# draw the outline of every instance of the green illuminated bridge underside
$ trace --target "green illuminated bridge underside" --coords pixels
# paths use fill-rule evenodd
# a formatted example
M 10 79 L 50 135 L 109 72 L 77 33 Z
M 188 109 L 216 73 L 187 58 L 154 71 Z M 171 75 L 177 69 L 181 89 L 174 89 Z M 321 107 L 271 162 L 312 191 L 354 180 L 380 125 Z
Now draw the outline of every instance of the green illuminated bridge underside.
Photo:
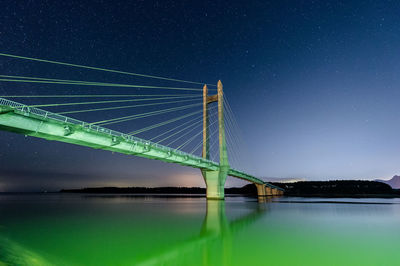
M 131 155 L 173 163 L 196 168 L 214 171 L 219 169 L 219 164 L 207 159 L 162 145 L 116 131 L 71 118 L 46 111 L 2 98 L 0 98 L 0 130 L 18 133 L 45 139 L 75 144 L 83 146 Z M 235 169 L 230 168 L 227 175 L 238 178 L 257 184 L 265 184 L 266 186 L 280 190 L 282 189 L 267 183 L 253 176 Z

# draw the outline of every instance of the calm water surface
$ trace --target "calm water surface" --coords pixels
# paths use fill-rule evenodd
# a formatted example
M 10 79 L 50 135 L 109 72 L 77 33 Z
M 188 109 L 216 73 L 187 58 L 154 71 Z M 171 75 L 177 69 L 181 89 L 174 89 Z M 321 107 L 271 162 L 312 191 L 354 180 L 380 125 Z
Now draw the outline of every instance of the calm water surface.
M 400 199 L 325 199 L 275 198 L 267 202 L 260 203 L 250 198 L 227 197 L 226 201 L 206 201 L 202 198 L 178 198 L 51 194 L 39 195 L 0 195 L 0 265 L 205 265 L 400 265 Z

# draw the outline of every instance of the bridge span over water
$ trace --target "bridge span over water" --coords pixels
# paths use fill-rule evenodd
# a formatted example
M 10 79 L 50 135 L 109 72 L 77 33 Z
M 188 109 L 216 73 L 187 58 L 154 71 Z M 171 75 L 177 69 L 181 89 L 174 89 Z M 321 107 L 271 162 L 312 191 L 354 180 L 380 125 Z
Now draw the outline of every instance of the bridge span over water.
M 203 128 L 202 156 L 199 156 L 128 134 L 117 131 L 101 126 L 96 123 L 85 122 L 60 114 L 48 111 L 29 105 L 9 100 L 5 97 L 0 97 L 0 130 L 7 131 L 50 140 L 64 142 L 99 149 L 173 163 L 200 169 L 204 178 L 207 189 L 207 199 L 223 199 L 225 182 L 228 175 L 256 184 L 259 197 L 283 194 L 283 190 L 256 177 L 239 170 L 230 167 L 228 160 L 227 146 L 225 133 L 223 87 L 220 80 L 217 85 L 217 93 L 209 96 L 207 84 L 203 86 L 202 120 Z M 217 103 L 218 117 L 218 135 L 219 163 L 210 159 L 209 107 L 212 103 Z M 25 82 L 36 81 L 32 77 Z M 45 82 L 52 79 L 38 79 Z M 4 79 L 0 81 L 10 81 Z

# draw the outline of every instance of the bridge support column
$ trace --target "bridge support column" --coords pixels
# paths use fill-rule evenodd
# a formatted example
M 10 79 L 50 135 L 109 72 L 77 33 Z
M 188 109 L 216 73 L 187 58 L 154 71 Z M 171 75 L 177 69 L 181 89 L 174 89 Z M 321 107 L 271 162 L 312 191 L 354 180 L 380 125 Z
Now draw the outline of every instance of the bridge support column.
M 272 196 L 273 195 L 272 192 L 272 188 L 268 186 L 266 188 L 266 196 Z
M 275 196 L 279 195 L 279 191 L 275 188 L 272 188 L 272 195 Z
M 221 169 L 218 171 L 207 171 L 203 170 L 202 173 L 204 179 L 206 184 L 206 195 L 207 199 L 224 199 L 224 188 L 227 175 L 227 171 L 228 170 L 224 171 Z
M 259 197 L 265 197 L 266 195 L 266 185 L 264 184 L 259 184 L 255 183 L 255 185 L 257 189 L 258 198 Z
M 208 159 L 210 158 L 209 151 L 210 153 L 209 137 L 209 114 L 208 105 L 216 101 L 218 105 L 218 111 L 219 155 L 219 170 L 213 171 L 202 170 L 202 174 L 206 184 L 206 195 L 207 199 L 224 199 L 224 187 L 228 172 L 230 168 L 228 161 L 225 133 L 224 117 L 223 88 L 221 81 L 218 81 L 217 89 L 218 91 L 216 95 L 208 96 L 208 89 L 205 84 L 203 88 L 203 147 L 202 154 L 203 158 Z

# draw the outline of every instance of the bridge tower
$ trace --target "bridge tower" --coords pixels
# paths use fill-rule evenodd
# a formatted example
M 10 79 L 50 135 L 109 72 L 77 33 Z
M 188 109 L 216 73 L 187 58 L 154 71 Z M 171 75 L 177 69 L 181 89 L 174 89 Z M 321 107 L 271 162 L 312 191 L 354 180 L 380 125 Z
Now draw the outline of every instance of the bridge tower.
M 206 195 L 207 199 L 224 199 L 224 187 L 228 172 L 230 168 L 228 160 L 225 132 L 224 115 L 223 92 L 223 86 L 221 81 L 218 81 L 217 90 L 217 95 L 208 95 L 208 89 L 205 84 L 203 88 L 203 144 L 202 157 L 208 160 L 210 156 L 209 120 L 209 112 L 208 107 L 210 103 L 217 102 L 218 104 L 218 122 L 219 144 L 219 154 L 220 158 L 219 163 L 219 170 L 213 171 L 202 169 L 202 174 L 206 184 Z

